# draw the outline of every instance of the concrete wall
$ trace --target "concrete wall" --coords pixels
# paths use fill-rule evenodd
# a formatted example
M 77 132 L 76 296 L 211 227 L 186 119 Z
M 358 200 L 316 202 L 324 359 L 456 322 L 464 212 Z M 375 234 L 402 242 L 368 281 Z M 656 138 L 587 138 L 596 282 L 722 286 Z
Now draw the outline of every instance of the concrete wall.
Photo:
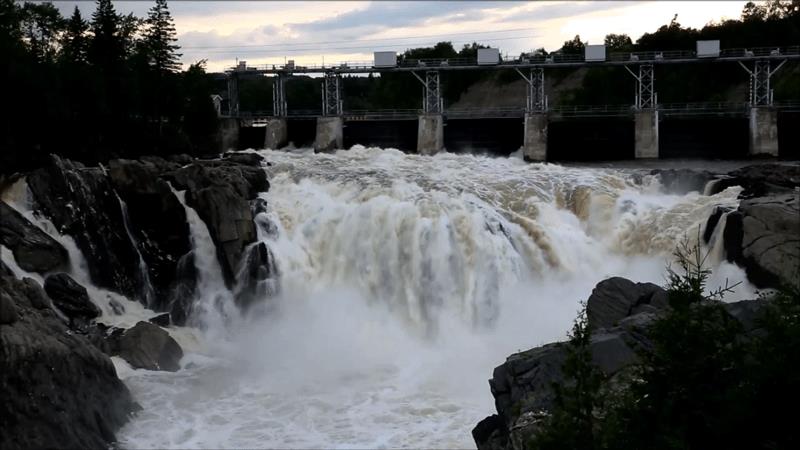
M 658 111 L 652 110 L 644 110 L 635 112 L 635 158 L 659 158 L 659 140 L 658 117 Z
M 443 149 L 443 115 L 421 115 L 418 122 L 417 153 L 425 155 L 432 155 L 437 153 Z
M 287 123 L 286 119 L 280 118 L 272 118 L 267 121 L 265 132 L 264 148 L 269 149 L 279 149 L 285 147 L 288 141 Z
M 548 142 L 547 138 L 548 128 L 548 119 L 546 114 L 526 114 L 524 121 L 523 158 L 527 161 L 547 161 L 547 152 Z
M 232 118 L 224 118 L 219 121 L 217 140 L 219 144 L 219 149 L 221 153 L 230 150 L 237 150 L 239 143 L 239 130 L 240 124 L 238 119 Z
M 314 148 L 316 152 L 329 152 L 343 148 L 343 117 L 317 117 L 316 138 Z
M 750 155 L 767 155 L 776 157 L 779 155 L 778 124 L 778 113 L 775 109 L 764 107 L 753 107 L 750 112 L 750 144 L 749 151 Z

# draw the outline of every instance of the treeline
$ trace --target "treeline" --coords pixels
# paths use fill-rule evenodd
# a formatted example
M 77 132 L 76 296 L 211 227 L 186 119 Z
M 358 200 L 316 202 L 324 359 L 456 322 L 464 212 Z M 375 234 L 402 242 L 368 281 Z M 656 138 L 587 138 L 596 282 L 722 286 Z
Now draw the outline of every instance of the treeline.
M 213 85 L 201 61 L 181 72 L 175 27 L 166 0 L 156 0 L 145 18 L 118 13 L 110 0 L 97 0 L 95 10 L 90 18 L 84 18 L 78 8 L 66 19 L 52 3 L 18 3 L 13 0 L 0 0 L 0 52 L 3 56 L 2 84 L 5 88 L 1 142 L 0 173 L 35 166 L 43 156 L 54 152 L 87 162 L 100 162 L 114 157 L 177 152 L 205 153 L 213 150 L 217 117 L 211 97 Z
M 740 18 L 709 24 L 700 29 L 682 26 L 676 17 L 652 33 L 646 33 L 635 41 L 625 34 L 608 34 L 603 41 L 610 52 L 693 50 L 697 40 L 720 40 L 723 48 L 737 48 L 800 45 L 800 0 L 772 0 L 765 3 L 746 3 Z M 658 98 L 660 103 L 744 100 L 747 94 L 748 76 L 738 65 L 705 64 L 658 66 L 655 73 Z M 344 109 L 418 109 L 422 103 L 422 85 L 412 75 L 391 73 L 372 77 L 346 77 L 344 84 Z M 560 104 L 633 104 L 635 85 L 633 78 L 622 67 L 605 67 L 588 70 L 580 87 L 561 96 Z M 511 71 L 460 71 L 456 72 L 441 72 L 445 105 L 455 103 L 471 84 L 496 74 L 499 84 L 519 80 L 519 75 Z M 307 77 L 294 77 L 286 87 L 291 109 L 320 109 L 320 80 Z M 474 43 L 456 51 L 451 42 L 441 42 L 432 47 L 410 49 L 398 55 L 398 60 L 430 58 L 475 58 L 478 48 L 489 46 Z M 242 110 L 262 110 L 271 106 L 271 80 L 252 80 L 243 83 L 240 94 Z M 800 100 L 800 77 L 796 63 L 789 63 L 778 72 L 772 82 L 776 99 Z M 579 35 L 552 52 L 581 54 L 586 44 Z M 546 76 L 559 82 L 576 69 L 552 69 Z M 547 55 L 549 50 L 540 48 L 533 53 Z

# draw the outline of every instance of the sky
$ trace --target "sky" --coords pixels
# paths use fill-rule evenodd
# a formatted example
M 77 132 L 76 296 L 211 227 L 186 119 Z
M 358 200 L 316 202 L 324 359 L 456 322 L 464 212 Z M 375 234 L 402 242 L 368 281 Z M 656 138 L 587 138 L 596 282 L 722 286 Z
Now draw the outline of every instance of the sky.
M 542 47 L 550 51 L 558 49 L 564 42 L 579 34 L 584 42 L 601 44 L 607 33 L 626 33 L 634 39 L 669 22 L 676 13 L 682 26 L 701 27 L 709 22 L 739 17 L 745 1 L 609 1 L 598 1 L 300 1 L 171 1 L 169 7 L 175 21 L 184 65 L 206 58 L 208 71 L 221 71 L 244 59 L 248 65 L 267 64 L 282 64 L 287 60 L 295 60 L 297 64 L 327 64 L 348 61 L 372 61 L 372 51 L 403 51 L 408 48 L 430 46 L 439 41 L 452 41 L 456 48 L 473 41 L 497 47 L 503 54 L 514 55 Z M 153 2 L 145 1 L 113 2 L 118 11 L 144 17 Z M 76 3 L 87 18 L 94 9 L 94 1 L 61 1 L 55 3 L 64 15 L 70 15 Z

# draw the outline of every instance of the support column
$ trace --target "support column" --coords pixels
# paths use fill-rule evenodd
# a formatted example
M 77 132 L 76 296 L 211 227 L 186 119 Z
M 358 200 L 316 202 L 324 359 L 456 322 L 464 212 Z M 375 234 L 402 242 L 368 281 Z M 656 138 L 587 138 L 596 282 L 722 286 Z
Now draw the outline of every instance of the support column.
M 343 118 L 340 116 L 330 116 L 328 117 L 317 117 L 316 136 L 314 147 L 315 152 L 330 152 L 343 148 Z
M 238 150 L 239 135 L 240 129 L 240 122 L 238 118 L 221 118 L 219 122 L 217 134 L 217 141 L 219 145 L 220 154 L 230 150 Z
M 432 155 L 440 152 L 443 148 L 443 116 L 440 114 L 426 114 L 419 116 L 418 127 L 417 153 L 424 155 Z
M 659 158 L 659 139 L 658 116 L 658 111 L 654 109 L 646 109 L 644 110 L 639 110 L 634 113 L 635 119 L 635 159 L 646 158 Z
M 523 155 L 524 161 L 533 162 L 541 162 L 547 160 L 547 137 L 548 119 L 546 113 L 526 113 L 524 125 Z
M 264 148 L 269 149 L 279 149 L 285 147 L 288 141 L 287 122 L 285 118 L 275 117 L 267 120 L 265 131 L 265 137 Z
M 237 117 L 239 114 L 239 100 L 238 77 L 237 73 L 230 73 L 227 78 L 228 102 L 228 115 L 232 117 Z
M 750 121 L 749 134 L 750 138 L 749 153 L 751 156 L 758 155 L 763 155 L 775 157 L 779 157 L 778 130 L 778 113 L 774 108 L 768 107 L 752 107 L 750 110 Z

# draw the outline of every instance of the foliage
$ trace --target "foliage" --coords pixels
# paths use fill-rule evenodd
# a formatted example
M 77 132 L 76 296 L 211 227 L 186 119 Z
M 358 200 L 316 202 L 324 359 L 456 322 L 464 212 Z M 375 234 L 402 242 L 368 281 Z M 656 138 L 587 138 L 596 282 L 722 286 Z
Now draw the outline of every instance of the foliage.
M 67 20 L 51 3 L 18 3 L 11 0 L 0 0 L 0 51 L 5 57 L 2 83 L 9 87 L 0 130 L 0 170 L 7 172 L 35 167 L 51 152 L 92 163 L 120 156 L 158 153 L 212 151 L 217 118 L 209 97 L 215 89 L 202 65 L 192 67 L 189 74 L 180 74 L 174 27 L 165 0 L 157 0 L 147 19 L 119 14 L 110 0 L 98 0 L 90 20 L 85 20 L 77 7 Z
M 592 373 L 589 358 L 567 360 L 580 362 L 581 371 L 568 370 L 568 363 L 564 365 L 565 382 L 559 389 L 570 393 L 571 398 L 591 399 L 595 414 L 587 414 L 588 402 L 582 409 L 561 400 L 537 437 L 535 448 L 591 449 L 796 448 L 800 442 L 793 411 L 800 400 L 800 286 L 786 287 L 775 293 L 764 296 L 758 304 L 752 306 L 757 312 L 754 325 L 746 327 L 726 310 L 721 300 L 733 287 L 727 285 L 711 292 L 705 289 L 710 272 L 705 266 L 705 258 L 698 245 L 690 246 L 684 243 L 675 251 L 679 269 L 668 268 L 668 294 L 670 309 L 650 326 L 648 336 L 652 347 L 640 350 L 640 363 L 634 367 L 621 392 L 614 393 L 590 383 L 576 381 Z M 578 316 L 570 345 L 586 349 L 588 337 L 575 340 L 576 331 L 585 320 Z

